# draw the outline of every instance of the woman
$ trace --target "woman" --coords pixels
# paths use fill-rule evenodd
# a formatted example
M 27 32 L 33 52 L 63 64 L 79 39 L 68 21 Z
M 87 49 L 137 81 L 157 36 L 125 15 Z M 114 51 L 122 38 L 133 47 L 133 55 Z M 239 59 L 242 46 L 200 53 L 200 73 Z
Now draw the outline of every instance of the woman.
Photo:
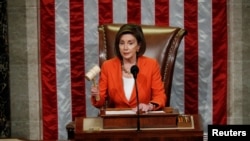
M 146 49 L 146 44 L 143 32 L 140 26 L 135 24 L 126 24 L 122 25 L 116 35 L 115 42 L 115 49 L 116 57 L 115 57 L 104 62 L 101 67 L 101 71 L 99 81 L 99 86 L 91 88 L 91 99 L 93 106 L 98 108 L 102 107 L 105 103 L 105 99 L 109 99 L 109 104 L 116 108 L 128 108 L 137 109 L 137 97 L 135 84 L 135 80 L 133 75 L 130 71 L 132 66 L 136 65 L 139 69 L 136 79 L 139 101 L 139 111 L 146 112 L 154 110 L 158 110 L 164 107 L 166 102 L 166 96 L 165 92 L 161 78 L 159 65 L 155 59 L 150 58 L 143 55 Z M 100 97 L 100 100 L 96 100 L 95 97 Z

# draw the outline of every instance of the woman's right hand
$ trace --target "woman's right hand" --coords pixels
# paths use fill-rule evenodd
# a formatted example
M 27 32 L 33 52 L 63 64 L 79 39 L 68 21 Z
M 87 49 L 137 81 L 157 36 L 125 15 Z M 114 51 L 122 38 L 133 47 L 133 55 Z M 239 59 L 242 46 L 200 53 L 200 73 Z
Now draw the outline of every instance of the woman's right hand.
M 98 102 L 100 100 L 99 93 L 99 88 L 97 84 L 96 86 L 92 86 L 91 89 L 91 96 L 95 97 Z

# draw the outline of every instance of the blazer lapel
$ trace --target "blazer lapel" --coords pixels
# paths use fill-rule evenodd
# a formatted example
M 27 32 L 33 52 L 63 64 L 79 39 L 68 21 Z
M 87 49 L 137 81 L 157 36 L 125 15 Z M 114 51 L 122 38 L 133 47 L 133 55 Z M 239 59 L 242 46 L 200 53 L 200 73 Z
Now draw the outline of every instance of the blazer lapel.
M 117 90 L 116 96 L 117 94 L 122 100 L 123 101 L 127 103 L 128 103 L 128 101 L 126 97 L 125 96 L 124 90 L 123 87 L 122 73 L 121 66 L 119 59 L 116 60 L 119 60 L 115 62 L 117 63 L 113 64 L 116 66 L 112 67 L 116 69 L 112 70 L 115 72 L 113 73 L 112 74 L 112 79 L 114 79 L 113 83 L 114 82 L 116 82 L 112 85 L 116 86 L 114 87 L 118 89 Z

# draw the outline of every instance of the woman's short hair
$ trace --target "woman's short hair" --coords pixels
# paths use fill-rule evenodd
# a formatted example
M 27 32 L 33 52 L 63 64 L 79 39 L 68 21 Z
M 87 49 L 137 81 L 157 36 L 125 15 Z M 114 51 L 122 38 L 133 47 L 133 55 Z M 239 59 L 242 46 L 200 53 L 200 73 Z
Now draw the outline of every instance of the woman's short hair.
M 142 56 L 144 53 L 146 49 L 146 43 L 145 39 L 141 26 L 136 24 L 125 24 L 123 25 L 122 25 L 116 35 L 115 40 L 115 53 L 122 61 L 122 57 L 119 49 L 119 44 L 121 36 L 125 34 L 131 34 L 135 37 L 137 41 L 140 46 L 139 51 L 137 53 L 137 57 Z

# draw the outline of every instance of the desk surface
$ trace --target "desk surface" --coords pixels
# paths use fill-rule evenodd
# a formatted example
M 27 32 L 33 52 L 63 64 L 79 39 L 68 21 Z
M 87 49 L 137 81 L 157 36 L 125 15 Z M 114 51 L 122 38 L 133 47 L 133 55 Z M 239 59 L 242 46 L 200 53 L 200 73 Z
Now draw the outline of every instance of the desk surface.
M 75 140 L 80 140 L 89 141 L 87 140 L 94 141 L 104 141 L 102 140 L 109 141 L 118 141 L 122 140 L 131 141 L 145 141 L 149 140 L 160 141 L 169 141 L 167 140 L 176 141 L 191 141 L 189 140 L 196 141 L 203 141 L 203 131 L 199 115 L 191 115 L 193 116 L 194 124 L 194 128 L 192 129 L 185 129 L 181 128 L 171 129 L 141 129 L 140 131 L 134 130 L 110 130 L 90 131 L 83 131 L 83 117 L 79 117 L 75 119 L 76 123 L 75 136 Z

